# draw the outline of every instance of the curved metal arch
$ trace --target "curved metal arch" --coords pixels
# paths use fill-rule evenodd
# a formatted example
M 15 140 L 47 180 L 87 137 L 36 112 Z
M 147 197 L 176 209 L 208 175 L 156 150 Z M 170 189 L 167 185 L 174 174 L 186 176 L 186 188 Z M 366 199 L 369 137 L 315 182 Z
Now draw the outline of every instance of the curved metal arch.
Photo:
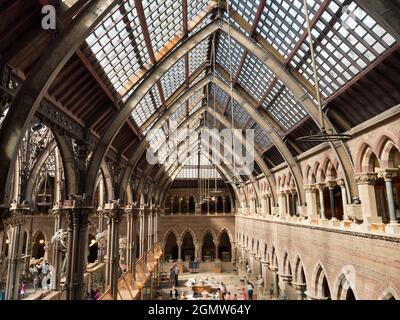
M 22 84 L 10 106 L 9 110 L 0 131 L 0 157 L 2 161 L 0 168 L 0 201 L 4 202 L 6 187 L 11 178 L 12 170 L 10 170 L 15 159 L 28 124 L 32 121 L 34 115 L 44 95 L 48 90 L 55 78 L 69 59 L 79 47 L 85 39 L 96 26 L 117 3 L 115 0 L 92 0 L 74 20 L 72 26 L 64 31 L 54 35 L 54 39 L 49 46 L 52 50 L 47 50 L 31 70 L 27 78 Z M 95 179 L 91 182 L 94 183 Z
M 167 189 L 165 186 L 166 184 L 167 186 L 170 181 L 172 184 L 172 180 L 168 178 L 168 171 L 170 171 L 171 167 L 170 165 L 170 167 L 162 171 L 161 172 L 162 177 L 160 185 L 161 185 L 161 191 L 162 189 L 165 195 L 165 193 Z M 233 171 L 229 166 L 225 165 L 223 161 L 222 160 L 220 164 L 225 173 L 224 175 L 225 177 L 229 177 L 229 172 L 231 175 Z M 191 150 L 195 147 L 196 143 L 195 141 L 194 143 L 186 148 L 183 153 L 187 152 L 187 150 L 191 149 Z M 243 193 L 245 198 L 245 202 L 247 203 L 249 197 L 246 190 L 245 189 Z M 212 151 L 213 150 L 218 152 L 214 153 L 219 156 L 221 161 L 222 157 L 221 153 L 216 150 L 211 146 Z M 235 188 L 236 199 L 239 199 L 239 195 L 237 194 L 236 190 L 238 190 L 235 185 L 234 187 L 232 184 L 232 188 L 236 187 Z M 210 159 L 210 155 L 203 153 L 208 157 L 206 158 Z M 174 169 L 174 171 L 181 168 L 179 167 Z M 197 128 L 198 131 L 201 128 Z M 186 162 L 189 159 L 185 159 Z M 224 169 L 226 166 L 226 170 Z M 242 181 L 241 177 L 240 180 Z
M 161 75 L 166 71 L 187 52 L 200 42 L 209 36 L 215 31 L 220 30 L 227 33 L 229 28 L 227 23 L 221 19 L 217 19 L 191 37 L 176 49 L 173 54 L 166 58 L 153 73 L 143 82 L 129 99 L 127 104 L 121 110 L 112 124 L 104 135 L 105 141 L 99 145 L 95 152 L 95 156 L 92 159 L 91 166 L 96 166 L 96 161 L 105 154 L 113 138 L 136 105 L 147 91 L 153 86 L 156 80 L 155 77 Z M 282 66 L 278 60 L 262 48 L 258 46 L 256 42 L 249 39 L 238 30 L 231 28 L 231 36 L 250 52 L 263 62 L 283 83 L 292 93 L 297 100 L 314 120 L 317 125 L 321 128 L 318 109 L 308 94 L 305 93 L 294 77 Z M 344 143 L 331 143 L 330 146 L 334 151 L 345 172 L 345 177 L 348 194 L 358 195 L 358 191 L 354 182 L 350 178 L 354 170 L 350 155 Z M 300 202 L 305 203 L 305 198 L 304 189 L 302 186 L 302 180 L 301 171 L 285 145 L 274 138 L 270 139 L 274 144 L 278 142 L 279 150 L 287 163 L 295 178 L 297 188 Z M 326 115 L 323 116 L 326 124 L 326 128 L 335 131 Z M 266 131 L 278 136 L 271 126 L 268 123 Z M 88 191 L 90 191 L 90 186 L 88 185 Z M 265 122 L 263 127 L 266 127 Z
M 71 144 L 68 141 L 64 135 L 54 130 L 53 133 L 54 137 L 57 142 L 58 149 L 59 149 L 63 165 L 64 171 L 64 175 L 66 183 L 65 184 L 65 191 L 66 195 L 71 194 L 76 194 L 78 191 L 77 165 L 75 159 Z
M 163 186 L 164 182 L 165 184 L 168 177 L 168 173 L 171 169 L 172 165 L 170 167 L 165 169 L 163 175 L 164 173 L 163 179 L 160 184 L 161 185 Z M 223 158 L 220 151 L 215 149 L 211 144 L 210 149 L 220 158 L 218 159 L 223 160 Z M 193 150 L 194 147 L 196 147 L 197 141 L 195 141 L 182 152 L 183 153 L 187 152 L 189 150 Z M 232 176 L 233 172 L 233 168 L 229 166 L 225 165 L 223 161 L 220 161 L 221 166 L 225 166 Z M 248 175 L 250 182 L 254 185 L 254 181 L 252 174 Z M 247 194 L 247 190 L 243 193 L 245 194 L 246 202 L 247 202 L 248 195 Z M 197 131 L 201 129 L 201 128 L 200 127 L 195 130 Z M 210 159 L 208 154 L 206 158 Z M 175 171 L 180 167 L 173 169 Z M 226 178 L 230 177 L 226 174 Z M 256 195 L 258 197 L 259 195 L 257 192 Z M 187 162 L 188 158 L 184 160 Z M 259 200 L 258 198 L 257 197 L 257 202 Z M 164 187 L 161 189 L 165 189 Z M 240 180 L 242 181 L 241 177 Z
M 160 198 L 162 199 L 162 203 L 165 201 L 165 197 L 167 193 L 167 192 L 170 188 L 170 186 L 174 180 L 175 179 L 168 179 L 168 175 L 166 171 L 163 172 L 164 175 L 162 183 L 162 188 L 159 189 L 163 190 L 163 192 L 162 196 Z M 220 171 L 226 178 L 229 177 L 229 173 L 227 172 L 222 164 L 218 164 L 217 166 Z M 239 196 L 239 192 L 238 188 L 234 185 L 232 185 L 237 200 Z M 179 171 L 183 165 L 174 169 L 174 173 L 175 175 L 180 172 Z M 208 159 L 210 159 L 210 155 L 209 155 L 205 153 L 204 154 Z M 190 157 L 186 159 L 185 160 L 186 163 L 190 158 Z M 226 169 L 230 170 L 228 167 Z M 189 149 L 190 147 L 186 148 Z
M 44 150 L 42 150 L 33 167 L 31 170 L 28 180 L 26 184 L 25 190 L 23 198 L 25 200 L 32 205 L 33 193 L 36 181 L 39 175 L 40 171 L 50 154 L 54 151 L 57 146 L 57 143 L 55 139 L 52 139 L 48 144 Z

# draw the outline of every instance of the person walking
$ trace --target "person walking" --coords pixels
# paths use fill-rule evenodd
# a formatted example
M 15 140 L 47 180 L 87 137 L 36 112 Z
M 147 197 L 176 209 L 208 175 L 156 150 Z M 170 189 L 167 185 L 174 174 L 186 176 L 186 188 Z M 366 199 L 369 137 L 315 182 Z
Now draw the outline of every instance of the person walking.
M 175 280 L 174 267 L 171 267 L 170 272 L 170 283 L 173 283 Z
M 25 297 L 26 289 L 26 285 L 24 281 L 23 283 L 22 281 L 20 290 L 21 298 L 22 299 L 26 298 Z
M 36 293 L 38 289 L 39 285 L 39 277 L 36 273 L 36 275 L 34 275 L 33 284 L 34 288 L 34 292 Z
M 175 285 L 175 286 L 179 286 L 178 278 L 179 274 L 179 269 L 177 263 L 174 268 Z
M 178 292 L 175 286 L 173 286 L 170 292 L 170 296 L 171 300 L 178 300 L 178 296 L 179 296 Z
M 249 282 L 248 281 L 247 288 L 248 296 L 248 300 L 253 300 L 253 292 L 254 288 L 253 285 Z

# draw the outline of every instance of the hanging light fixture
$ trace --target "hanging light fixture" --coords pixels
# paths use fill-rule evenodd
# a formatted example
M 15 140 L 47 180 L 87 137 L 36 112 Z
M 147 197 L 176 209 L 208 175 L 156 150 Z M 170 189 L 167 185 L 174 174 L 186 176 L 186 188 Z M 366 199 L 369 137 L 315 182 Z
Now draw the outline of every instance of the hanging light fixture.
M 310 133 L 310 135 L 298 138 L 297 141 L 312 142 L 327 142 L 342 141 L 350 139 L 352 137 L 347 134 L 334 133 L 332 129 L 326 129 L 325 124 L 324 114 L 322 104 L 320 92 L 319 81 L 317 70 L 316 63 L 314 48 L 313 39 L 311 31 L 311 26 L 308 8 L 307 0 L 303 0 L 304 2 L 304 10 L 307 27 L 308 37 L 310 49 L 310 53 L 312 64 L 316 95 L 317 102 L 319 111 L 320 130 L 317 134 Z

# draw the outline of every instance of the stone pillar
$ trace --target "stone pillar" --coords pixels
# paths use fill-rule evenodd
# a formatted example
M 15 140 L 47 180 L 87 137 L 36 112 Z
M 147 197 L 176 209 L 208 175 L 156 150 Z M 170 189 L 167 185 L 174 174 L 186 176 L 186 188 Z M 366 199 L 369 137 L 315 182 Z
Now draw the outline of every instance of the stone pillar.
M 180 196 L 178 199 L 178 209 L 179 207 L 178 212 L 180 216 L 182 212 L 182 199 Z
M 223 206 L 223 213 L 225 216 L 226 212 L 226 198 L 224 197 L 222 198 Z
M 189 215 L 189 210 L 190 212 L 189 207 L 189 197 L 186 197 L 186 214 Z
M 337 186 L 338 185 L 339 185 L 341 189 L 341 193 L 343 210 L 343 222 L 350 222 L 347 211 L 347 205 L 348 205 L 346 188 L 344 179 L 338 178 L 340 179 L 336 179 Z
M 325 184 L 323 183 L 321 183 L 317 185 L 319 192 L 320 210 L 321 215 L 320 218 L 321 221 L 326 221 L 325 207 L 324 198 L 324 194 Z
M 289 190 L 285 190 L 285 197 L 286 211 L 286 215 L 290 217 L 290 216 L 294 215 L 293 214 L 291 210 L 291 200 L 290 202 L 291 191 Z
M 139 250 L 139 257 L 143 257 L 144 253 L 144 208 L 140 208 L 139 211 Z
M 304 185 L 306 201 L 307 205 L 307 214 L 309 222 L 318 218 L 318 211 L 316 193 L 317 189 L 315 185 Z
M 270 267 L 270 269 L 273 275 L 273 298 L 278 299 L 279 297 L 279 281 L 278 268 L 275 266 Z
M 32 252 L 32 244 L 33 228 L 32 230 L 33 222 L 33 217 L 31 216 L 28 220 L 28 229 L 26 242 L 25 255 L 25 264 L 24 273 L 25 275 L 28 274 L 29 270 L 29 266 Z M 51 260 L 49 264 L 54 265 L 54 260 Z
M 61 273 L 62 253 L 59 241 L 53 241 L 53 248 L 52 261 L 51 263 L 53 267 L 53 273 L 51 282 L 52 290 L 56 291 L 60 291 L 60 283 Z M 62 214 L 60 209 L 57 205 L 52 211 L 54 219 L 54 235 L 61 229 L 62 225 Z
M 397 169 L 387 169 L 382 172 L 382 175 L 385 181 L 386 191 L 388 204 L 389 214 L 389 218 L 390 222 L 389 223 L 386 227 L 386 231 L 391 234 L 399 234 L 400 232 L 400 225 L 396 216 L 394 196 L 393 195 L 393 188 L 392 179 L 397 175 L 398 171 Z
M 296 289 L 298 297 L 298 300 L 304 300 L 305 296 L 306 286 L 306 284 L 298 284 L 292 283 L 293 287 Z
M 104 213 L 102 208 L 101 208 L 97 210 L 98 220 L 99 222 L 98 233 L 103 233 L 105 230 L 104 217 Z M 98 245 L 98 257 L 97 259 L 100 263 L 104 261 L 105 250 L 104 246 L 100 245 Z
M 139 215 L 138 209 L 131 204 L 126 207 L 127 223 L 127 260 L 128 270 L 130 270 L 132 275 L 133 281 L 137 280 L 136 279 L 136 253 L 135 249 L 136 247 L 137 219 Z
M 382 223 L 382 219 L 378 215 L 377 204 L 374 186 L 377 178 L 377 173 L 363 173 L 355 175 L 355 180 L 358 186 L 359 194 L 364 222 L 368 224 L 373 223 Z
M 171 200 L 170 209 L 170 213 L 172 216 L 174 212 L 173 211 L 174 205 L 173 207 L 173 202 L 174 198 L 172 196 Z
M 67 262 L 65 287 L 67 300 L 81 300 L 83 297 L 83 278 L 86 268 L 87 262 L 88 240 L 88 218 L 90 213 L 93 212 L 93 207 L 91 207 L 91 203 L 87 203 L 82 196 L 71 196 L 70 199 L 65 201 L 62 207 L 62 213 L 66 216 L 68 227 L 68 239 Z
M 269 269 L 269 262 L 265 260 L 261 262 L 262 264 L 262 275 L 264 283 L 264 291 L 263 293 L 265 297 L 266 293 L 267 295 L 270 288 L 270 284 L 271 285 L 268 280 L 268 275 L 267 273 Z
M 201 243 L 197 242 L 195 244 L 195 261 L 201 261 Z
M 336 182 L 332 181 L 328 181 L 326 185 L 328 186 L 329 191 L 330 207 L 332 214 L 332 219 L 333 221 L 337 221 L 338 220 L 336 216 L 336 208 L 334 198 L 334 189 L 336 185 Z
M 215 247 L 215 260 L 216 262 L 220 261 L 219 254 L 219 241 L 214 241 Z
M 238 242 L 235 241 L 231 242 L 231 262 L 234 264 L 236 264 L 237 254 L 237 243 Z
M 182 262 L 181 252 L 182 246 L 182 240 L 177 240 L 178 252 L 178 262 Z
M 291 195 L 291 205 L 292 203 L 293 216 L 297 216 L 298 214 L 297 210 L 297 206 L 296 199 L 297 191 L 296 189 L 292 189 L 291 191 L 290 189 Z
M 6 300 L 18 300 L 19 296 L 19 291 L 20 277 L 24 269 L 23 252 L 24 231 L 23 226 L 25 222 L 26 216 L 29 212 L 29 208 L 27 206 L 16 204 L 12 204 L 10 211 L 10 217 L 6 221 L 10 229 L 11 236 L 10 241 L 8 255 L 8 268 L 5 295 Z
M 119 263 L 119 245 L 120 223 L 121 223 L 124 211 L 119 205 L 117 201 L 113 201 L 105 204 L 104 212 L 105 216 L 108 221 L 109 229 L 108 241 L 110 244 L 109 248 L 110 252 L 107 253 L 108 259 L 108 272 L 109 272 L 108 276 L 111 294 L 114 300 L 117 300 L 118 290 Z
M 280 191 L 278 195 L 278 199 L 279 213 L 281 219 L 285 220 L 286 218 L 286 208 L 285 210 L 286 204 L 286 198 L 285 193 L 284 191 Z

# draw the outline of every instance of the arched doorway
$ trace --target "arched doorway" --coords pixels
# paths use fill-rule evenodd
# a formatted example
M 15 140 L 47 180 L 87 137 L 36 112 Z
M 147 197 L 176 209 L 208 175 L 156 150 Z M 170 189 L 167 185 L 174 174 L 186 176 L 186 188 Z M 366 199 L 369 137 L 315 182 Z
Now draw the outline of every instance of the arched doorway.
M 195 212 L 195 201 L 193 196 L 190 196 L 189 201 L 189 212 L 190 214 L 194 214 Z
M 36 259 L 39 259 L 44 257 L 45 255 L 45 238 L 43 233 L 42 232 L 38 232 L 36 235 L 32 249 L 32 257 Z
M 88 256 L 88 263 L 92 263 L 96 261 L 98 256 L 98 245 L 95 239 L 95 236 L 91 234 L 89 234 L 88 238 L 89 242 L 88 247 L 89 245 Z
M 209 232 L 208 231 L 204 237 L 202 247 L 202 260 L 205 262 L 210 262 L 215 260 L 215 246 L 213 237 L 211 233 Z
M 181 202 L 181 213 L 188 213 L 189 207 L 188 209 L 188 204 L 186 196 L 180 198 Z
M 194 261 L 195 257 L 195 248 L 193 238 L 190 232 L 186 232 L 183 238 L 181 249 L 181 258 L 185 261 Z
M 325 300 L 329 300 L 331 299 L 331 295 L 327 279 L 321 266 L 318 266 L 318 267 L 315 280 L 315 291 L 316 289 L 315 296 L 319 299 Z
M 218 257 L 221 261 L 226 262 L 230 262 L 231 260 L 232 254 L 231 249 L 231 245 L 229 237 L 226 231 L 224 230 L 221 234 L 219 241 L 218 253 L 219 257 Z
M 176 261 L 178 258 L 178 250 L 177 239 L 174 233 L 172 232 L 170 232 L 167 238 L 166 244 L 165 247 L 165 257 L 166 261 Z

